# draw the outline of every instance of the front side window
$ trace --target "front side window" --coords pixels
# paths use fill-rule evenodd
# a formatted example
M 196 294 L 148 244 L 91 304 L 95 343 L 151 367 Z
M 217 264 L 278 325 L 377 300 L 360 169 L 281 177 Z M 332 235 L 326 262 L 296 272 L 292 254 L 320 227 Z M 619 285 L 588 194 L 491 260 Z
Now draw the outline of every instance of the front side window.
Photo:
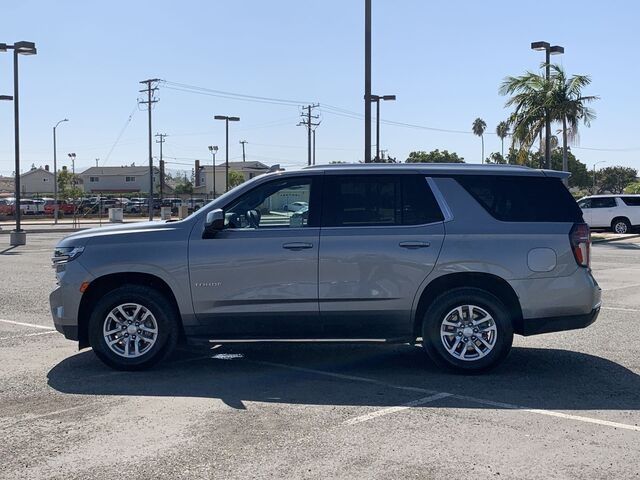
M 603 197 L 601 198 L 592 198 L 591 201 L 591 208 L 609 208 L 616 207 L 616 205 L 615 198 L 611 197 Z
M 582 209 L 586 209 L 591 208 L 591 199 L 587 199 L 585 200 L 581 200 L 578 204 L 578 206 Z
M 442 214 L 424 176 L 418 175 L 393 175 L 376 175 L 326 176 L 324 180 L 325 185 L 323 199 L 323 226 L 340 227 L 417 225 L 443 221 Z
M 308 220 L 316 214 L 311 203 L 312 180 L 309 176 L 276 180 L 262 185 L 243 195 L 228 206 L 225 210 L 225 224 L 226 228 L 245 229 L 288 228 L 300 228 L 309 226 L 313 223 Z M 293 210 L 288 207 L 296 202 L 305 203 L 303 208 Z

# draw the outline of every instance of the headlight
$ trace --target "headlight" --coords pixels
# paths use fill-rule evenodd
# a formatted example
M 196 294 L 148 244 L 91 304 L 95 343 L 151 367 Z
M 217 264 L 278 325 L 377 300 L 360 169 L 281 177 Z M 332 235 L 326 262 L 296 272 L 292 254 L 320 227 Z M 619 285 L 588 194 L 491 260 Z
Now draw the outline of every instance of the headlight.
M 54 251 L 54 255 L 52 259 L 54 269 L 58 265 L 64 264 L 69 262 L 73 260 L 79 256 L 84 251 L 84 247 L 57 247 Z

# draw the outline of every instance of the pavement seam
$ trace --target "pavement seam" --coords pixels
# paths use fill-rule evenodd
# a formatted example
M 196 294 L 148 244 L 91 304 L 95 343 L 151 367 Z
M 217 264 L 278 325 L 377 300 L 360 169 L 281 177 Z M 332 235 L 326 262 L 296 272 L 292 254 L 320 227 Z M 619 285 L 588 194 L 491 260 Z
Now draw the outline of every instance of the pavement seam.
M 4 319 L 0 319 L 0 322 L 10 324 L 29 327 L 50 330 L 54 331 L 54 328 L 52 327 L 41 325 L 22 322 L 20 322 Z

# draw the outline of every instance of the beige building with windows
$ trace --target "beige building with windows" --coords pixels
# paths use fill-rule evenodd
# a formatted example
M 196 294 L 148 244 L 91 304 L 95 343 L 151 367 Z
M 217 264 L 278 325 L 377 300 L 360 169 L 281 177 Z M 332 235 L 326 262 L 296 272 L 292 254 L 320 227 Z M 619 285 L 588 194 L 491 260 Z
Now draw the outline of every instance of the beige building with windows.
M 214 171 L 212 165 L 203 165 L 197 161 L 194 169 L 198 172 L 195 176 L 194 189 L 194 193 L 206 194 L 212 197 L 213 193 L 213 185 Z M 248 161 L 244 162 L 229 162 L 229 171 L 233 171 L 241 173 L 246 181 L 257 176 L 268 172 L 270 167 L 258 161 Z M 216 197 L 225 192 L 225 163 L 216 164 L 215 173 L 215 187 Z
M 82 181 L 84 192 L 89 193 L 149 193 L 149 168 L 145 166 L 123 166 L 121 167 L 92 167 L 78 174 Z M 155 166 L 153 170 L 154 193 L 159 192 L 160 180 L 159 169 Z
M 33 194 L 54 194 L 54 174 L 49 170 L 49 166 L 46 164 L 44 168 L 40 167 L 39 168 L 33 167 L 27 172 L 20 175 L 20 187 L 21 193 L 26 195 Z

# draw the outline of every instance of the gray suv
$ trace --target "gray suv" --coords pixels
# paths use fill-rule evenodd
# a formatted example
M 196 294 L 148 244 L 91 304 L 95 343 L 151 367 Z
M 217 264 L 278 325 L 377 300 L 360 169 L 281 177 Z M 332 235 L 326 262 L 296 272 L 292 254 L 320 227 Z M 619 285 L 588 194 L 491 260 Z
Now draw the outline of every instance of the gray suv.
M 601 290 L 590 272 L 590 232 L 574 199 L 561 182 L 566 173 L 511 166 L 478 166 L 437 164 L 312 166 L 298 171 L 269 173 L 246 182 L 181 221 L 139 223 L 84 231 L 66 237 L 57 245 L 53 259 L 58 286 L 49 296 L 55 327 L 82 348 L 91 346 L 98 357 L 111 367 L 128 370 L 144 369 L 169 355 L 179 340 L 195 343 L 252 342 L 343 342 L 420 343 L 434 363 L 457 371 L 476 372 L 495 367 L 509 352 L 514 334 L 529 335 L 586 327 L 596 320 L 600 307 Z M 303 201 L 308 206 L 294 212 L 286 206 Z

